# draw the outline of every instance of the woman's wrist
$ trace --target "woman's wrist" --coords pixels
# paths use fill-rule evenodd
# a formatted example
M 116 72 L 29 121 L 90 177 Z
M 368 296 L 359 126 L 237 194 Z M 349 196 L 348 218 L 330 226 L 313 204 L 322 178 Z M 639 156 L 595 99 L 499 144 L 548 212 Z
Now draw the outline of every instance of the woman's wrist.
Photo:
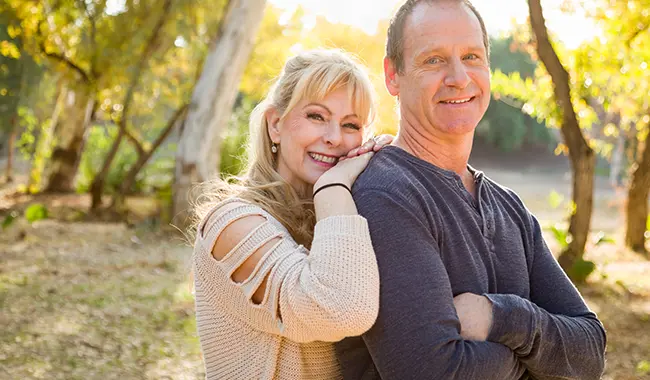
M 313 197 L 314 197 L 323 190 L 330 188 L 338 187 L 338 188 L 347 190 L 347 193 L 348 191 L 351 196 L 352 192 L 349 186 L 343 183 L 339 182 L 331 182 L 333 183 L 329 183 L 318 186 L 314 186 L 313 193 Z
M 324 186 L 335 183 L 340 183 L 344 185 L 351 190 L 352 185 L 351 181 L 343 176 L 332 176 L 325 173 L 317 180 L 313 187 L 314 193 L 318 189 Z

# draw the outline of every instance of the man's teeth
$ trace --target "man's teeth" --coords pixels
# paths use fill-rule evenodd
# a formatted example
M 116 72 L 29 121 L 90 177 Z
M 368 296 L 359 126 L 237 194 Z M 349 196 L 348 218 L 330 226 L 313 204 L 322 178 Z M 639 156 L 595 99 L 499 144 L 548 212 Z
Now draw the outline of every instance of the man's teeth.
M 315 160 L 326 163 L 331 164 L 333 164 L 337 162 L 338 158 L 334 157 L 330 157 L 318 154 L 313 153 L 309 153 L 310 157 L 311 157 Z
M 468 99 L 458 100 L 443 101 L 443 103 L 458 104 L 460 104 L 468 102 L 473 98 L 466 98 Z

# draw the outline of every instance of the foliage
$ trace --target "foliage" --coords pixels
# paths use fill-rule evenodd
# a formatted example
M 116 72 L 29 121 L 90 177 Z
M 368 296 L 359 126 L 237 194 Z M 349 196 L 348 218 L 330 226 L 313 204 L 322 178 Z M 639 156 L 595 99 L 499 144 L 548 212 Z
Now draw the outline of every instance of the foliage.
M 581 127 L 592 148 L 602 157 L 609 158 L 613 149 L 613 144 L 620 133 L 628 134 L 629 130 L 635 131 L 639 140 L 644 140 L 650 119 L 650 105 L 646 97 L 650 90 L 650 83 L 646 80 L 650 58 L 650 14 L 647 10 L 647 1 L 614 2 L 602 0 L 595 2 L 581 2 L 587 12 L 602 29 L 603 34 L 585 42 L 577 49 L 569 51 L 560 43 L 555 43 L 555 48 L 563 64 L 568 70 L 572 80 L 572 101 Z M 527 77 L 518 72 L 496 71 L 493 76 L 493 89 L 497 97 L 506 97 L 515 100 L 522 110 L 553 128 L 558 128 L 561 121 L 559 109 L 553 100 L 553 89 L 550 77 L 541 64 L 536 70 L 533 77 Z M 512 37 L 520 49 L 530 54 L 532 41 L 529 33 L 519 28 Z M 560 144 L 555 153 L 566 153 L 566 147 Z M 637 13 L 638 8 L 647 11 Z
M 585 282 L 588 276 L 596 270 L 596 264 L 592 261 L 582 259 L 578 259 L 573 265 L 571 269 L 567 273 L 572 280 L 576 283 L 580 284 Z
M 616 244 L 616 240 L 613 237 L 606 234 L 602 231 L 601 231 L 594 236 L 594 245 L 597 246 L 603 244 Z
M 305 13 L 299 8 L 292 15 L 283 15 L 283 11 L 270 4 L 266 7 L 263 19 L 256 37 L 255 43 L 240 83 L 239 91 L 244 94 L 250 99 L 257 101 L 261 100 L 266 94 L 275 78 L 279 75 L 286 60 L 293 55 L 293 47 L 301 41 L 304 33 L 301 19 Z
M 220 172 L 222 177 L 240 174 L 245 167 L 247 158 L 246 153 L 249 142 L 249 117 L 251 112 L 255 105 L 250 99 L 244 97 L 233 113 L 221 146 Z
M 545 145 L 555 144 L 555 139 L 544 125 L 523 112 L 520 107 L 495 93 L 492 97 L 489 107 L 477 130 L 477 136 L 504 151 L 519 150 L 524 144 Z M 538 64 L 532 60 L 530 55 L 518 49 L 515 41 L 512 36 L 505 36 L 501 38 L 491 38 L 491 69 L 507 74 L 518 73 L 526 79 L 533 75 Z
M 642 376 L 644 376 L 650 374 L 650 361 L 646 360 L 643 360 L 638 363 L 636 367 L 636 371 L 637 375 Z
M 24 106 L 20 106 L 17 111 L 19 125 L 23 131 L 17 143 L 19 150 L 25 159 L 27 159 L 34 154 L 37 137 L 40 133 L 36 130 L 41 128 L 41 127 L 36 116 L 31 108 Z
M 19 214 L 15 211 L 14 211 L 6 215 L 1 224 L 0 227 L 4 230 L 11 226 L 17 218 Z
M 87 192 L 96 172 L 103 162 L 104 158 L 117 134 L 117 126 L 110 124 L 105 126 L 92 125 L 89 129 L 86 141 L 86 148 L 82 156 L 77 177 L 77 191 L 83 193 Z M 136 153 L 132 147 L 126 144 L 122 144 L 118 154 L 112 165 L 106 180 L 106 189 L 108 193 L 114 192 L 124 180 L 129 166 L 133 164 L 137 160 Z
M 25 211 L 25 216 L 26 220 L 30 223 L 44 219 L 48 218 L 48 211 L 47 207 L 43 204 L 39 203 L 35 203 L 27 207 Z
M 42 76 L 42 68 L 37 65 L 29 54 L 24 51 L 23 43 L 18 26 L 18 21 L 13 13 L 0 8 L 0 136 L 18 126 L 18 109 L 25 106 L 30 95 L 35 89 Z

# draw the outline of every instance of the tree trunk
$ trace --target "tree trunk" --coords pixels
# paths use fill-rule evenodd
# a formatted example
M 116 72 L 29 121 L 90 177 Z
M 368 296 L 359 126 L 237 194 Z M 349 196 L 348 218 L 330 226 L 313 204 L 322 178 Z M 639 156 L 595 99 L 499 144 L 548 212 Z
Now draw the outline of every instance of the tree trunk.
M 219 33 L 206 58 L 201 75 L 194 89 L 188 115 L 182 127 L 176 158 L 175 181 L 173 192 L 173 213 L 178 219 L 175 223 L 182 228 L 186 226 L 189 206 L 189 191 L 192 185 L 206 180 L 218 173 L 220 157 L 220 137 L 228 122 L 236 96 L 240 79 L 250 54 L 257 31 L 261 22 L 266 0 L 230 0 L 220 26 Z
M 6 183 L 13 183 L 13 165 L 14 157 L 15 141 L 17 133 L 17 128 L 16 124 L 17 116 L 12 117 L 12 129 L 9 136 L 7 150 L 6 178 Z
M 646 253 L 645 244 L 645 237 L 648 215 L 648 198 L 650 191 L 650 145 L 646 136 L 644 149 L 639 160 L 635 163 L 631 179 L 628 193 L 625 243 L 628 247 L 637 252 L 642 253 Z
M 54 131 L 55 144 L 50 161 L 49 166 L 45 192 L 72 192 L 74 188 L 74 180 L 81 155 L 84 135 L 94 104 L 91 92 L 91 88 L 85 81 L 80 81 L 75 84 L 70 83 L 63 100 L 63 108 L 58 117 Z
M 151 148 L 147 151 L 143 151 L 138 157 L 138 159 L 129 171 L 119 190 L 114 198 L 111 206 L 119 209 L 123 207 L 125 196 L 130 192 L 138 174 L 144 167 L 155 152 L 162 144 L 172 132 L 174 128 L 184 117 L 189 104 L 185 104 L 174 113 L 174 114 L 163 131 L 154 142 Z
M 138 61 L 131 77 L 128 90 L 123 101 L 123 109 L 122 114 L 118 123 L 119 131 L 104 162 L 100 171 L 93 180 L 91 187 L 91 210 L 95 210 L 101 206 L 104 184 L 112 163 L 117 154 L 120 145 L 123 138 L 127 133 L 128 115 L 136 88 L 142 73 L 154 52 L 156 51 L 162 29 L 171 11 L 172 0 L 166 0 L 163 5 L 162 12 L 150 36 L 145 45 L 143 52 Z
M 618 189 L 622 186 L 623 178 L 623 173 L 625 150 L 626 135 L 621 130 L 616 138 L 616 142 L 615 147 L 611 154 L 610 175 L 609 174 L 610 183 L 614 189 Z
M 46 163 L 49 159 L 51 155 L 51 151 L 54 138 L 54 132 L 57 128 L 61 115 L 65 107 L 65 101 L 67 94 L 67 89 L 61 80 L 58 84 L 58 94 L 53 113 L 49 123 L 46 123 L 38 135 L 30 167 L 27 188 L 29 193 L 37 193 L 42 189 L 42 185 Z
M 560 107 L 562 115 L 561 131 L 564 142 L 568 146 L 573 176 L 572 195 L 575 209 L 571 216 L 569 229 L 570 241 L 566 250 L 562 252 L 558 260 L 560 264 L 568 275 L 574 279 L 583 280 L 582 275 L 575 272 L 577 264 L 581 261 L 590 229 L 591 216 L 593 205 L 595 155 L 582 134 L 571 100 L 571 94 L 569 74 L 561 63 L 549 40 L 541 5 L 539 0 L 528 0 L 531 26 L 537 42 L 537 53 L 552 78 L 555 99 Z
M 117 154 L 119 147 L 124 136 L 124 130 L 120 129 L 109 151 L 99 172 L 93 180 L 90 187 L 91 199 L 91 210 L 95 210 L 101 207 L 103 191 L 105 183 L 107 177 L 112 163 Z

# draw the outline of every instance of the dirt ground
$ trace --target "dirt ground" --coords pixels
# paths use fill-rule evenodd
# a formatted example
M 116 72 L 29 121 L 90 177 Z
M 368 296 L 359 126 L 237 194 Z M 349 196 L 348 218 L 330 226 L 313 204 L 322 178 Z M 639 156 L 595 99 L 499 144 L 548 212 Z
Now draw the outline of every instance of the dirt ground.
M 82 210 L 88 205 L 88 198 L 83 196 L 53 196 L 45 198 L 13 197 L 7 186 L 0 185 L 0 221 L 13 210 L 21 210 L 25 205 L 37 201 L 48 204 L 53 217 L 30 225 L 21 217 L 0 234 L 0 379 L 121 379 L 200 379 L 204 377 L 201 356 L 195 331 L 189 262 L 191 250 L 175 230 L 137 216 L 128 223 L 110 223 L 84 219 Z M 597 312 L 608 330 L 607 367 L 604 380 L 650 379 L 650 261 L 613 243 L 588 247 L 587 259 L 595 261 L 598 269 L 580 289 L 592 309 Z M 516 190 L 544 225 L 563 220 L 563 208 L 549 206 L 549 194 L 553 190 L 567 198 L 569 180 L 560 166 L 550 173 L 535 167 L 533 163 L 520 171 L 512 171 L 505 163 L 479 166 L 491 177 Z M 599 179 L 594 220 L 594 231 L 604 231 L 620 242 L 622 198 Z M 135 209 L 148 209 L 143 200 Z M 143 214 L 155 214 L 155 205 Z M 549 245 L 558 248 L 551 237 Z

